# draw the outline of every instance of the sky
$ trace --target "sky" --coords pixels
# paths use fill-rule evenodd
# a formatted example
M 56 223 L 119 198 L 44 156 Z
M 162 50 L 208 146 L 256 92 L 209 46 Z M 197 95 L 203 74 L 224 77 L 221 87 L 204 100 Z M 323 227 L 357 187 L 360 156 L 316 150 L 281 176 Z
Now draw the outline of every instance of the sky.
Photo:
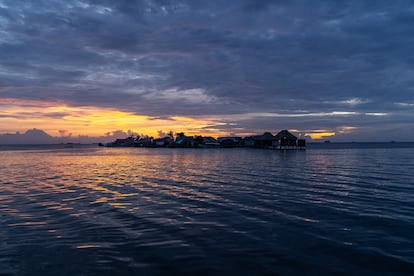
M 349 141 L 414 141 L 414 2 L 410 0 L 312 0 L 208 0 L 134 0 L 46 0 L 28 1 L 0 0 L 0 136 L 36 129 L 55 137 L 111 137 L 117 133 L 132 133 L 158 136 L 171 130 L 194 134 L 218 136 L 231 135 L 245 136 L 269 131 L 274 134 L 285 128 L 300 137 L 308 137 L 314 140 Z

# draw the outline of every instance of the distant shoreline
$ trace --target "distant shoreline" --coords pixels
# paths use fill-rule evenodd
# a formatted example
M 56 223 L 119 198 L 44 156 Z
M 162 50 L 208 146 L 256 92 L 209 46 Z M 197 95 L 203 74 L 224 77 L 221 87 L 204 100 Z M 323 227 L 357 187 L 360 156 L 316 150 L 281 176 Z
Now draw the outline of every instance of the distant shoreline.
M 388 148 L 414 148 L 414 142 L 368 142 L 335 142 L 325 143 L 323 141 L 319 142 L 308 142 L 306 148 L 307 150 L 322 149 L 359 149 Z M 86 144 L 63 144 L 0 144 L 0 151 L 15 150 L 33 150 L 40 149 L 38 150 L 47 149 L 78 149 L 82 148 L 86 149 L 90 148 L 119 149 L 131 148 L 152 149 L 184 149 L 177 147 L 117 147 L 102 147 L 98 146 L 98 143 Z M 234 149 L 254 149 L 256 148 L 244 147 L 235 147 Z M 225 150 L 229 148 L 221 147 L 207 149 L 223 149 Z M 207 148 L 186 148 L 191 149 L 202 150 Z
M 307 145 L 312 144 L 375 144 L 401 144 L 414 143 L 414 141 L 378 141 L 380 142 L 372 141 L 345 141 L 347 142 L 339 141 L 329 141 L 331 142 L 327 143 L 324 141 L 307 141 Z M 8 143 L 4 144 L 0 144 L 0 146 L 32 146 L 43 145 L 48 146 L 46 145 L 52 146 L 77 145 L 94 145 L 99 146 L 97 145 L 101 143 L 95 142 L 97 143 L 28 143 L 22 144 L 24 143 L 14 144 Z

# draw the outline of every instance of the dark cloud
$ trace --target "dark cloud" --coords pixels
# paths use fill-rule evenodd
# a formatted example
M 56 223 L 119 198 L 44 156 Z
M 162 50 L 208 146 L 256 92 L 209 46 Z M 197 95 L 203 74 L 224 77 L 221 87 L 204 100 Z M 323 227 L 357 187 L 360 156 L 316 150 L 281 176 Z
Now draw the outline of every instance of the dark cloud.
M 2 118 L 6 118 L 25 119 L 31 119 L 35 118 L 42 119 L 50 118 L 55 119 L 61 119 L 66 116 L 70 115 L 72 114 L 61 112 L 50 112 L 46 113 L 42 112 L 16 112 L 12 114 L 9 114 L 0 112 L 0 117 Z
M 84 0 L 23 2 L 3 0 L 0 4 L 0 98 L 59 100 L 75 105 L 92 105 L 109 107 L 157 117 L 208 115 L 223 116 L 252 113 L 270 112 L 283 114 L 345 112 L 354 112 L 358 115 L 272 118 L 253 117 L 243 120 L 223 119 L 224 123 L 238 123 L 238 127 L 255 131 L 279 127 L 303 129 L 318 128 L 335 128 L 351 124 L 356 127 L 370 125 L 381 131 L 381 122 L 407 127 L 407 122 L 413 118 L 414 84 L 412 77 L 414 69 L 414 55 L 412 51 L 414 27 L 414 4 L 410 1 L 299 1 L 242 0 L 236 1 L 175 1 L 171 0 L 135 1 Z M 364 113 L 387 113 L 387 116 L 369 116 Z

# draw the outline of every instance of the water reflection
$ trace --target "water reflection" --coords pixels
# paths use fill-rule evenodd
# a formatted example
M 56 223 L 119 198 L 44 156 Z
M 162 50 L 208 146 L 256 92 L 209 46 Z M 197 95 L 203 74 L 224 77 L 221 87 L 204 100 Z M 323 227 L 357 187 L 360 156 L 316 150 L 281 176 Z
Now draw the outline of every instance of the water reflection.
M 405 151 L 398 152 L 407 163 L 397 166 L 387 161 L 387 151 L 365 152 L 340 149 L 336 151 L 281 152 L 243 149 L 215 150 L 175 149 L 92 149 L 62 149 L 27 151 L 2 151 L 0 205 L 3 227 L 0 232 L 6 243 L 0 255 L 0 267 L 16 262 L 40 273 L 45 272 L 36 262 L 36 255 L 48 260 L 52 258 L 46 249 L 63 253 L 53 261 L 61 264 L 69 255 L 80 268 L 76 272 L 87 270 L 97 271 L 154 272 L 211 272 L 234 271 L 235 264 L 242 264 L 243 272 L 273 273 L 276 266 L 279 270 L 296 271 L 297 261 L 303 267 L 312 268 L 319 257 L 326 262 L 343 263 L 342 251 L 359 256 L 370 256 L 374 262 L 386 258 L 388 267 L 408 267 L 414 252 L 401 250 L 401 244 L 413 248 L 413 240 L 407 230 L 413 227 L 413 208 L 408 203 L 414 200 L 410 182 L 413 178 L 412 159 L 407 159 Z M 367 253 L 371 248 L 379 249 L 374 253 Z M 342 272 L 331 266 L 330 272 Z M 175 266 L 176 261 L 186 267 Z M 20 264 L 13 271 L 19 271 Z

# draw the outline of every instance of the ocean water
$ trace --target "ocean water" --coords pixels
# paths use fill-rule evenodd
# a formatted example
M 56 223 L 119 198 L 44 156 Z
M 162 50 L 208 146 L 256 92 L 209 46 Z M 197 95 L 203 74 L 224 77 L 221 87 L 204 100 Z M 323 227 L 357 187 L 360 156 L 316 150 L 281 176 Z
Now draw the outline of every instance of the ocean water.
M 396 145 L 352 144 L 310 145 L 306 151 L 281 151 L 246 149 L 171 149 L 115 148 L 46 146 L 28 147 L 0 147 L 0 275 L 195 275 L 265 275 L 308 274 L 414 274 L 414 144 Z

